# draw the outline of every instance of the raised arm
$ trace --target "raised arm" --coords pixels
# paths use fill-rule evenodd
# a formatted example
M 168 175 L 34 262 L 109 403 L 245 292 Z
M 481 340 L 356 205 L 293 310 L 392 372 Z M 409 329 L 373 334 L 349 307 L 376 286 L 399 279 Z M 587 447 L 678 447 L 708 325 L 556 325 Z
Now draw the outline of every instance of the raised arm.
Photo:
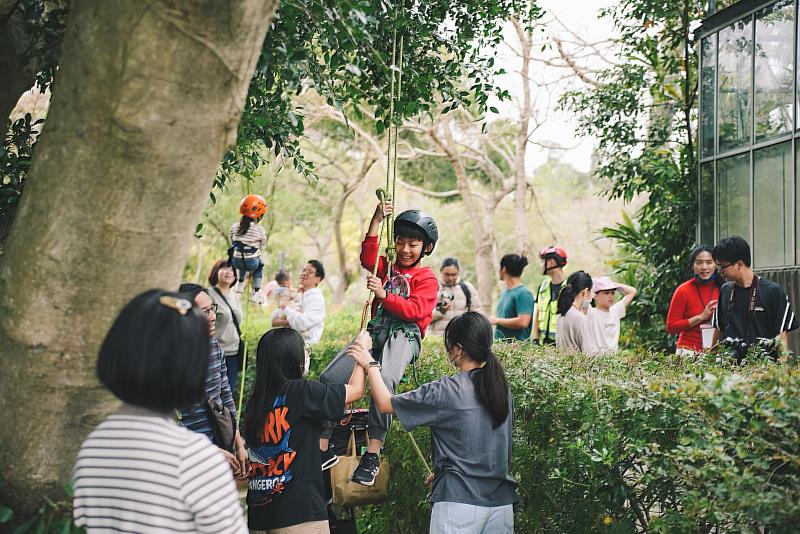
M 620 301 L 624 303 L 624 307 L 627 308 L 637 294 L 637 290 L 632 286 L 627 285 L 623 284 L 619 284 L 621 288 L 619 288 L 623 295 L 623 297 Z

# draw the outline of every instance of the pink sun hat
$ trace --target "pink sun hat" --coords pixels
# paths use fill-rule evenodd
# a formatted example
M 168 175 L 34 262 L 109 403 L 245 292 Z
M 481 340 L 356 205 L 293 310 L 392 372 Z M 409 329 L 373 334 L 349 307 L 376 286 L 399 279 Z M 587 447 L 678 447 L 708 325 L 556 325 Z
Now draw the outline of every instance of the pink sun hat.
M 600 277 L 593 280 L 592 292 L 597 293 L 601 291 L 618 290 L 621 286 L 617 283 L 613 281 L 608 277 Z

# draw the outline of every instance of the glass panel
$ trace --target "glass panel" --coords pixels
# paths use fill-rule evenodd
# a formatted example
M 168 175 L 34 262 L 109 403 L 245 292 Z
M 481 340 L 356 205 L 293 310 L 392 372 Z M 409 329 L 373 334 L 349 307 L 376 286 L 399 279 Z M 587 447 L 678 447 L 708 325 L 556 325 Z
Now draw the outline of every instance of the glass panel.
M 701 117 L 700 127 L 701 129 L 701 147 L 703 156 L 709 156 L 714 154 L 714 110 L 715 104 L 714 100 L 716 81 L 716 53 L 717 35 L 715 34 L 703 39 L 701 44 L 702 50 L 701 62 L 702 60 Z
M 791 131 L 793 119 L 793 81 L 795 77 L 793 52 L 794 34 L 794 0 L 782 0 L 756 13 L 755 45 L 755 137 L 757 142 Z
M 713 163 L 709 162 L 701 165 L 700 176 L 699 207 L 699 243 L 712 246 L 715 242 L 714 237 L 714 188 Z
M 719 151 L 722 152 L 748 144 L 750 140 L 751 123 L 752 37 L 752 20 L 748 18 L 719 31 L 719 66 L 718 111 Z
M 753 191 L 754 201 L 753 257 L 755 267 L 771 267 L 787 265 L 790 261 L 789 246 L 788 241 L 791 237 L 790 219 L 791 197 L 792 155 L 791 141 L 758 150 L 754 154 L 754 174 Z
M 750 197 L 749 193 L 750 175 L 749 152 L 719 160 L 717 164 L 717 203 L 718 215 L 717 238 L 722 238 L 737 235 L 749 240 L 750 230 Z

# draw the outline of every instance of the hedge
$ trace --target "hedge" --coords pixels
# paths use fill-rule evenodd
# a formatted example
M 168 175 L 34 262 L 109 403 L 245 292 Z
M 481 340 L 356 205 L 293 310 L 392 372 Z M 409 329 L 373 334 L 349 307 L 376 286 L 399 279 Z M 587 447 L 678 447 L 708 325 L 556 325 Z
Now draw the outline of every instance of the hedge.
M 505 365 L 515 402 L 512 472 L 519 482 L 520 501 L 515 507 L 516 532 L 759 532 L 797 532 L 800 513 L 800 372 L 794 364 L 759 361 L 740 368 L 712 358 L 693 362 L 670 355 L 624 353 L 591 358 L 523 344 L 496 344 L 496 352 Z M 406 434 L 395 421 L 385 447 L 392 471 L 388 503 L 358 510 L 359 533 L 417 533 L 427 531 L 430 514 L 424 469 Z M 354 332 L 359 320 L 353 314 L 341 314 L 329 319 L 323 340 L 314 350 L 311 376 L 316 376 Z M 426 382 L 451 373 L 440 339 L 426 339 L 416 367 L 417 381 Z M 425 455 L 430 455 L 428 430 L 423 429 L 413 432 Z M 409 370 L 410 380 L 401 386 L 401 391 L 415 387 L 414 373 Z

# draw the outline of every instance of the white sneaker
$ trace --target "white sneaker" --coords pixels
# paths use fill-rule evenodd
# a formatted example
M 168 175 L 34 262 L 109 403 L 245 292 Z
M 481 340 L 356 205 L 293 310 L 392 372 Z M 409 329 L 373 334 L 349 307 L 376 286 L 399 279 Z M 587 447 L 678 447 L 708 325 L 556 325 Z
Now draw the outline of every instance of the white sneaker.
M 250 301 L 259 304 L 263 303 L 263 296 L 259 293 L 253 293 L 250 298 Z
M 243 293 L 244 291 L 244 284 L 242 281 L 238 281 L 235 287 L 235 292 L 238 293 Z

